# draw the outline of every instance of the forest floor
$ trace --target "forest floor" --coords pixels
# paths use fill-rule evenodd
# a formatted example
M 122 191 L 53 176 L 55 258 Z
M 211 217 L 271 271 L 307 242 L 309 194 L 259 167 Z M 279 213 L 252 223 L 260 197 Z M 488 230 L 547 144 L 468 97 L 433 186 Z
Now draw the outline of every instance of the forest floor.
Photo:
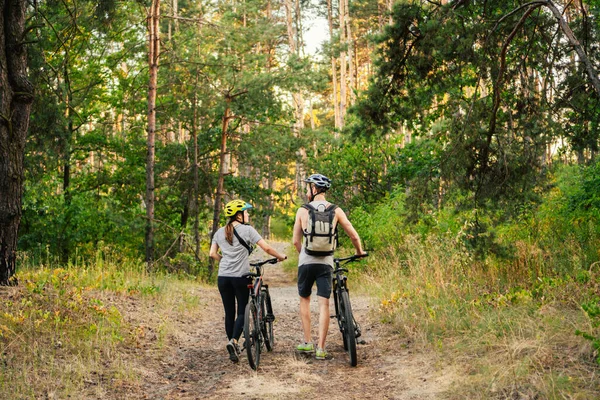
M 331 319 L 327 346 L 328 360 L 319 360 L 296 352 L 295 348 L 302 336 L 298 309 L 299 305 L 295 277 L 284 271 L 280 264 L 266 266 L 265 280 L 269 285 L 276 317 L 274 326 L 275 346 L 272 352 L 263 351 L 258 372 L 249 367 L 244 351 L 238 364 L 231 363 L 225 348 L 224 315 L 217 287 L 199 286 L 194 294 L 201 299 L 201 313 L 193 318 L 182 318 L 176 315 L 159 317 L 170 318 L 172 326 L 161 348 L 156 347 L 157 333 L 148 328 L 140 338 L 139 345 L 128 354 L 126 362 L 132 369 L 136 384 L 128 378 L 115 386 L 112 393 L 104 393 L 103 397 L 138 399 L 301 399 L 318 398 L 343 399 L 442 399 L 458 377 L 452 369 L 441 366 L 434 353 L 417 351 L 412 344 L 401 339 L 378 321 L 373 309 L 376 305 L 373 299 L 353 293 L 351 298 L 355 316 L 362 328 L 364 344 L 358 344 L 358 367 L 351 367 L 342 344 L 342 339 L 335 319 Z M 151 310 L 144 309 L 144 305 L 131 302 L 125 309 L 126 317 L 131 321 L 158 318 Z M 312 309 L 313 334 L 317 332 L 317 303 L 313 289 Z

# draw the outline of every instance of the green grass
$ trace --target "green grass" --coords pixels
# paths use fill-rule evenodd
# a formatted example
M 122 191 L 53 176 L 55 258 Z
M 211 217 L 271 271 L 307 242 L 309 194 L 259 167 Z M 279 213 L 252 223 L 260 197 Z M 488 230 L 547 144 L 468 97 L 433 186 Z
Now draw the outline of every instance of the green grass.
M 424 240 L 415 236 L 407 236 L 400 250 L 393 248 L 373 254 L 363 278 L 366 283 L 366 291 L 380 300 L 378 315 L 382 322 L 392 325 L 401 337 L 407 337 L 419 345 L 439 352 L 445 364 L 458 366 L 462 376 L 450 394 L 453 399 L 517 398 L 522 395 L 537 396 L 548 399 L 571 398 L 600 398 L 600 383 L 594 378 L 600 370 L 595 362 L 595 354 L 590 342 L 575 334 L 577 330 L 599 334 L 580 305 L 600 288 L 600 274 L 595 272 L 557 276 L 535 267 L 535 263 L 517 259 L 502 263 L 491 258 L 486 262 L 474 260 L 459 242 L 431 235 Z M 523 252 L 523 256 L 531 257 L 532 252 Z
M 61 268 L 52 263 L 36 268 L 32 266 L 18 270 L 19 287 L 0 288 L 0 398 L 32 398 L 51 397 L 60 398 L 90 396 L 101 397 L 110 385 L 124 381 L 135 382 L 137 378 L 130 373 L 130 359 L 124 356 L 126 349 L 136 347 L 150 328 L 156 335 L 155 347 L 159 350 L 164 347 L 166 337 L 174 331 L 167 314 L 172 312 L 192 318 L 202 305 L 201 299 L 195 294 L 198 282 L 163 273 L 148 274 L 143 263 L 133 260 L 113 260 L 99 253 L 95 260 L 88 264 L 80 263 Z M 123 313 L 129 299 L 143 303 L 153 303 L 155 311 L 152 316 L 130 315 L 125 319 Z

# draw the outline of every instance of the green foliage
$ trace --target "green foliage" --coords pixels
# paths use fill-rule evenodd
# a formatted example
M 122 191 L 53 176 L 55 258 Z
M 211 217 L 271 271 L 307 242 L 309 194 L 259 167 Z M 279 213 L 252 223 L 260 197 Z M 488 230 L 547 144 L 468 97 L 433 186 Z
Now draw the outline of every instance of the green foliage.
M 436 164 L 419 166 L 419 177 L 412 184 L 416 204 L 422 204 L 422 195 L 432 191 L 435 180 L 426 177 L 430 171 L 435 173 L 440 188 L 452 196 L 457 190 L 467 194 L 468 207 L 492 211 L 501 210 L 510 215 L 512 206 L 529 203 L 535 195 L 535 188 L 545 180 L 544 158 L 547 144 L 553 140 L 567 137 L 582 162 L 584 151 L 596 151 L 598 131 L 598 99 L 584 73 L 582 64 L 567 61 L 572 48 L 563 41 L 554 40 L 558 32 L 556 21 L 546 9 L 531 14 L 509 42 L 510 35 L 523 12 L 509 13 L 521 5 L 517 1 L 491 3 L 466 2 L 444 4 L 433 2 L 397 2 L 392 13 L 393 21 L 377 39 L 376 72 L 367 91 L 354 108 L 355 122 L 350 128 L 355 136 L 412 134 L 434 142 Z M 581 36 L 591 39 L 585 46 L 597 43 L 599 31 L 586 21 L 577 10 L 569 23 Z M 547 84 L 557 86 L 563 97 L 550 97 L 536 85 L 536 73 L 548 78 Z M 558 110 L 567 118 L 554 118 Z M 508 50 L 503 58 L 501 51 L 505 43 Z M 562 74 L 548 73 L 560 69 Z M 496 22 L 506 14 L 501 24 Z M 411 192 L 406 203 L 411 204 Z
M 584 310 L 590 319 L 592 328 L 597 329 L 600 325 L 600 299 L 597 298 L 581 304 L 582 309 Z M 577 330 L 576 334 L 581 336 L 590 341 L 592 345 L 596 351 L 596 362 L 600 365 L 600 335 L 598 334 L 595 335 L 584 331 Z
M 332 187 L 328 193 L 330 200 L 348 210 L 360 205 L 376 203 L 397 185 L 401 183 L 401 176 L 386 173 L 388 166 L 392 164 L 391 160 L 396 153 L 397 139 L 383 140 L 364 138 L 353 140 L 345 138 L 339 140 L 319 141 L 319 145 L 315 146 L 316 158 L 308 167 L 308 171 L 318 171 L 333 180 Z
M 143 255 L 145 212 L 146 115 L 147 65 L 145 34 L 146 3 L 138 0 L 98 2 L 43 2 L 30 9 L 36 43 L 28 54 L 32 80 L 37 89 L 26 153 L 26 186 L 20 248 L 41 258 L 48 253 L 59 255 L 64 263 L 92 254 L 101 242 L 132 257 Z M 286 32 L 283 24 L 265 15 L 265 2 L 258 0 L 239 5 L 222 3 L 207 5 L 190 2 L 180 3 L 178 25 L 168 18 L 161 19 L 162 47 L 158 81 L 157 130 L 155 177 L 156 254 L 165 268 L 202 274 L 205 257 L 211 206 L 219 170 L 219 152 L 223 114 L 226 106 L 231 108 L 227 148 L 239 170 L 227 177 L 225 184 L 226 197 L 247 197 L 259 211 L 255 219 L 259 229 L 267 216 L 279 213 L 278 208 L 291 200 L 286 184 L 291 174 L 290 167 L 302 142 L 293 137 L 289 119 L 292 111 L 286 100 L 289 91 L 324 90 L 327 74 L 305 57 L 285 57 L 280 50 L 281 35 Z M 200 15 L 211 15 L 213 24 L 198 31 L 198 25 L 184 21 L 196 19 Z M 196 215 L 202 252 L 196 256 L 193 241 Z M 194 150 L 197 145 L 198 193 L 194 201 Z
M 405 197 L 404 192 L 400 189 L 398 189 L 382 200 L 380 204 L 375 204 L 359 206 L 353 209 L 350 218 L 355 228 L 359 233 L 363 242 L 364 247 L 371 250 L 381 249 L 401 243 L 403 233 L 402 229 L 405 222 Z M 340 242 L 344 245 L 344 239 Z

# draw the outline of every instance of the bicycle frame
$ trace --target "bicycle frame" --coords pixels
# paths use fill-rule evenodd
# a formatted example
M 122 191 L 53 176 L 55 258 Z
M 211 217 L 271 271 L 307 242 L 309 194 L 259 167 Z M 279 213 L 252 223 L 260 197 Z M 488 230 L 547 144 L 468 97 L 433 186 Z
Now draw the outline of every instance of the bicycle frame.
M 268 287 L 263 280 L 263 271 L 262 266 L 267 263 L 275 264 L 279 260 L 275 258 L 256 263 L 249 264 L 256 268 L 256 272 L 247 274 L 246 277 L 253 278 L 253 282 L 248 284 L 250 291 L 250 298 L 245 312 L 244 335 L 246 340 L 245 344 L 248 356 L 249 363 L 252 369 L 256 370 L 259 364 L 261 349 L 264 343 L 268 351 L 272 350 L 274 342 L 273 336 L 272 325 L 274 319 Z

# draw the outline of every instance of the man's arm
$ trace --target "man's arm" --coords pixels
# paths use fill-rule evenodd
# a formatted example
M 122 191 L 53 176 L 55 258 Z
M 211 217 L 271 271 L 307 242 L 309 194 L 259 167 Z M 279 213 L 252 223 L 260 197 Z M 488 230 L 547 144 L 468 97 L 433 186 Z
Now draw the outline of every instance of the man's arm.
M 338 208 L 336 210 L 336 216 L 338 219 L 338 223 L 344 230 L 350 239 L 356 250 L 356 254 L 359 255 L 365 254 L 362 248 L 359 235 L 358 234 L 342 209 Z
M 300 208 L 297 212 L 295 220 L 294 228 L 293 229 L 293 244 L 299 254 L 301 252 L 302 240 L 303 235 L 302 226 L 301 216 L 304 209 Z

